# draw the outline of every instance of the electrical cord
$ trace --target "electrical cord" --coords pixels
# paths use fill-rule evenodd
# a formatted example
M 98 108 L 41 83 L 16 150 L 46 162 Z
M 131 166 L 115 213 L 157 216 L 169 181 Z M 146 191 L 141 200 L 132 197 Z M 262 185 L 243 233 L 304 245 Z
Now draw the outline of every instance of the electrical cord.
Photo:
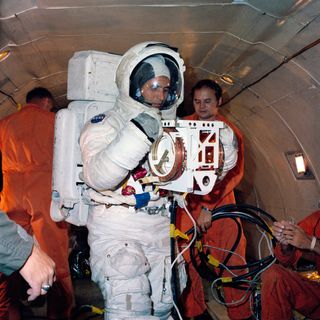
M 221 262 L 213 259 L 214 263 L 212 266 L 212 258 L 208 254 L 209 250 L 205 251 L 202 249 L 205 247 L 209 248 L 211 246 L 202 246 L 201 241 L 201 234 L 197 236 L 197 241 L 190 244 L 190 253 L 191 261 L 200 276 L 212 282 L 212 289 L 216 287 L 216 293 L 220 296 L 216 300 L 222 304 L 226 304 L 221 292 L 222 287 L 233 287 L 245 291 L 242 299 L 245 299 L 249 292 L 251 293 L 255 286 L 255 282 L 258 276 L 276 261 L 271 248 L 275 246 L 276 240 L 273 236 L 271 230 L 268 225 L 267 221 L 272 222 L 276 221 L 274 217 L 265 211 L 257 207 L 246 204 L 232 204 L 217 208 L 211 211 L 212 217 L 212 222 L 221 219 L 229 218 L 234 220 L 237 225 L 238 233 L 231 250 L 221 249 L 228 252 L 227 257 Z M 228 265 L 229 260 L 239 243 L 242 233 L 242 228 L 238 220 L 239 219 L 250 223 L 256 225 L 262 235 L 267 241 L 268 246 L 271 251 L 269 255 L 254 261 L 246 262 L 241 265 Z M 246 270 L 245 273 L 238 275 L 232 272 L 236 270 Z M 185 233 L 189 235 L 193 234 L 196 229 L 193 227 Z M 222 277 L 222 275 L 226 270 L 232 276 Z M 219 273 L 215 272 L 218 268 Z M 259 241 L 259 246 L 261 245 L 261 241 Z M 198 242 L 198 246 L 194 244 Z
M 175 238 L 173 234 L 171 234 L 170 237 L 170 244 L 171 266 L 171 285 L 172 297 L 174 308 L 172 313 L 172 317 L 175 319 L 180 318 L 179 315 L 178 300 L 177 295 L 178 287 L 177 289 L 178 278 L 176 269 L 174 266 L 173 261 L 175 261 Z M 176 215 L 177 206 L 177 202 L 173 200 L 170 207 L 170 225 L 175 225 Z
M 239 221 L 232 217 L 231 219 L 236 223 L 238 231 L 236 240 L 235 241 L 230 251 L 224 260 L 221 264 L 222 265 L 227 266 L 227 264 L 232 256 L 234 251 L 235 251 L 239 244 L 242 232 L 242 228 L 240 223 L 239 222 Z M 222 276 L 223 270 L 223 268 L 221 268 L 220 271 L 219 276 Z
M 191 214 L 187 208 L 185 200 L 186 199 L 182 197 L 174 199 L 175 205 L 171 208 L 170 212 L 170 216 L 172 213 L 171 210 L 173 210 L 174 208 L 173 216 L 171 216 L 170 217 L 170 222 L 172 226 L 175 226 L 176 211 L 177 205 L 177 200 L 180 199 L 179 204 L 185 211 L 189 217 L 192 222 L 195 231 L 192 238 L 184 249 L 175 256 L 175 238 L 173 234 L 172 233 L 170 237 L 171 243 L 171 267 L 172 273 L 175 273 L 174 277 L 178 280 L 176 274 L 175 266 L 182 257 L 183 255 L 190 247 L 195 241 L 197 236 L 196 223 Z M 173 303 L 174 309 L 173 315 L 174 319 L 184 320 L 179 310 L 179 308 L 175 300 L 177 299 L 173 299 Z M 175 287 L 176 288 L 174 288 L 176 295 L 178 290 L 177 291 L 176 284 L 172 280 L 171 285 Z

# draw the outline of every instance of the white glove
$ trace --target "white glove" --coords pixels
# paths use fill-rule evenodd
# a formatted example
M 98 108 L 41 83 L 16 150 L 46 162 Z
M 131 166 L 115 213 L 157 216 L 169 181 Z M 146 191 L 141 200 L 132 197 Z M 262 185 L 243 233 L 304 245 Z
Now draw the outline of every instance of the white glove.
M 161 123 L 159 119 L 161 118 L 157 117 L 154 117 L 147 113 L 140 113 L 138 116 L 130 120 L 144 133 L 145 133 L 149 140 L 149 141 L 153 143 L 156 139 L 160 137 L 160 134 L 162 134 L 162 128 Z

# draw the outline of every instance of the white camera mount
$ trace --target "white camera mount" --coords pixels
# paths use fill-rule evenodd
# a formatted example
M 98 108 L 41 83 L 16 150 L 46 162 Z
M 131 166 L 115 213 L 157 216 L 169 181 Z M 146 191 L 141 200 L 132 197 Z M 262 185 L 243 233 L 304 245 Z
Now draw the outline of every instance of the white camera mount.
M 219 175 L 220 170 L 223 166 L 223 152 L 219 142 L 219 133 L 220 129 L 224 128 L 224 123 L 220 121 L 169 120 L 171 121 L 163 121 L 164 134 L 153 145 L 149 157 L 149 162 L 153 177 L 149 180 L 158 185 L 163 189 L 179 192 L 191 192 L 202 195 L 209 193 L 212 189 Z

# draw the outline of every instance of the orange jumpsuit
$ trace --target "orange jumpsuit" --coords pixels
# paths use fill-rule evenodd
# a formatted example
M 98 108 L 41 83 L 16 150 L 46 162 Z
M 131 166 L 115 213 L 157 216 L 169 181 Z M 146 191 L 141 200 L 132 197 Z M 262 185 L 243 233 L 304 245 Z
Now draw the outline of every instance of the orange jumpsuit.
M 211 210 L 224 205 L 236 203 L 233 190 L 239 183 L 243 177 L 244 167 L 244 151 L 243 138 L 241 132 L 232 124 L 225 119 L 222 115 L 217 115 L 216 120 L 222 121 L 228 124 L 235 132 L 238 142 L 238 156 L 237 165 L 231 170 L 227 174 L 222 181 L 218 182 L 210 194 L 202 196 L 192 194 L 188 194 L 187 198 L 188 208 L 193 217 L 197 220 L 203 206 Z M 188 250 L 184 256 L 187 263 L 188 280 L 189 282 L 183 294 L 182 300 L 185 317 L 193 317 L 202 314 L 206 309 L 203 287 L 201 278 L 191 263 Z M 203 243 L 212 246 L 225 249 L 231 249 L 236 239 L 238 232 L 237 224 L 232 220 L 227 218 L 216 220 L 203 236 Z M 228 314 L 231 319 L 245 319 L 251 316 L 249 301 L 246 298 L 240 305 L 228 307 Z M 176 226 L 184 233 L 192 227 L 192 223 L 183 209 L 179 208 L 177 214 Z M 224 293 L 226 302 L 236 301 L 243 297 L 244 291 L 231 288 L 224 288 Z M 245 257 L 246 240 L 243 235 L 235 252 Z M 211 254 L 220 261 L 222 262 L 228 253 L 218 250 L 210 249 Z M 246 263 L 236 255 L 232 255 L 227 265 L 242 265 Z M 200 120 L 195 113 L 190 116 L 183 118 L 187 120 Z M 245 273 L 245 269 L 243 272 L 237 270 L 237 274 Z M 228 273 L 224 271 L 223 276 L 228 276 Z
M 29 234 L 34 235 L 40 246 L 56 263 L 56 274 L 57 280 L 47 295 L 47 308 L 48 318 L 59 319 L 69 317 L 73 303 L 73 291 L 68 262 L 68 229 L 66 223 L 54 223 L 50 217 L 51 185 L 54 131 L 54 114 L 44 110 L 37 105 L 27 104 L 22 110 L 7 117 L 0 121 L 0 149 L 2 154 L 3 188 L 1 193 L 0 206 L 8 215 L 12 219 L 26 229 Z M 0 283 L 0 318 L 5 320 L 9 309 L 10 319 L 20 319 L 12 316 L 14 312 L 14 305 L 17 301 L 16 293 L 10 291 L 10 276 Z
M 320 283 L 309 280 L 299 274 L 299 273 L 286 268 L 288 266 L 295 266 L 302 255 L 301 249 L 295 249 L 290 255 L 286 255 L 282 252 L 279 243 L 275 250 L 276 257 L 282 265 L 274 265 L 262 274 L 261 300 L 262 304 L 262 320 L 272 320 L 277 319 L 288 320 L 293 319 L 293 310 L 296 310 L 308 318 L 313 319 L 320 319 Z M 316 211 L 301 221 L 298 225 L 308 234 L 320 238 L 320 211 Z M 316 263 L 318 274 L 320 271 L 320 256 L 315 254 Z

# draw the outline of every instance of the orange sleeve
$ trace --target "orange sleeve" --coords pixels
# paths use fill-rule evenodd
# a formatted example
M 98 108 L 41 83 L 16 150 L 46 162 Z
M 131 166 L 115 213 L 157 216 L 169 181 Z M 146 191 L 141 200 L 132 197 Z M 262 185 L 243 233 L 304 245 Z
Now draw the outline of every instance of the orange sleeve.
M 308 234 L 320 238 L 320 210 L 315 212 L 314 212 L 306 217 L 297 224 Z
M 277 259 L 282 265 L 286 267 L 291 266 L 296 266 L 297 263 L 300 258 L 301 258 L 302 254 L 301 250 L 297 249 L 298 248 L 293 248 L 292 252 L 290 254 L 286 254 L 282 251 L 280 243 L 277 243 L 274 252 Z

